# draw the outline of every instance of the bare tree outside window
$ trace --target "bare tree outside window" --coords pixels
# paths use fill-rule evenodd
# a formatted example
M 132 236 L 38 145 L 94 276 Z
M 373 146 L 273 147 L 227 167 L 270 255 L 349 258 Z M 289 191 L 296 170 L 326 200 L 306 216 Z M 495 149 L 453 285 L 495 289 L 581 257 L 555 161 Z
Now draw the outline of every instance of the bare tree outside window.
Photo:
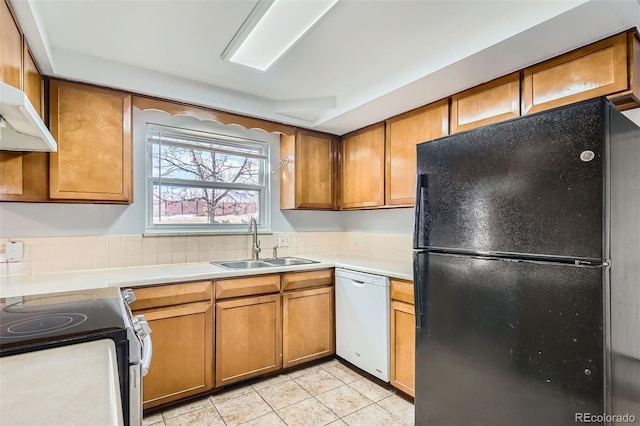
M 182 135 L 173 128 L 169 131 L 147 126 L 147 138 L 151 154 L 150 180 L 152 189 L 152 215 L 153 225 L 159 226 L 166 225 L 181 226 L 190 225 L 207 225 L 218 226 L 247 224 L 252 216 L 260 222 L 264 202 L 266 165 L 268 145 L 264 142 L 260 142 L 235 138 L 226 139 L 219 135 L 186 132 Z

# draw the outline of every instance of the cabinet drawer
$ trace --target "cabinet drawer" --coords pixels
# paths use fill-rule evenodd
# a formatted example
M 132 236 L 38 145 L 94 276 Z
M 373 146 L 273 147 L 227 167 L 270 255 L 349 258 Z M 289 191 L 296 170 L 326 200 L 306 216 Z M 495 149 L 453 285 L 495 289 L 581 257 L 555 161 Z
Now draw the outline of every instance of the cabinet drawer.
M 301 289 L 328 285 L 332 285 L 334 281 L 333 278 L 333 269 L 328 269 L 326 270 L 289 273 L 283 274 L 283 287 L 284 291 Z
M 216 282 L 216 299 L 221 299 L 246 296 L 278 292 L 280 291 L 280 274 L 265 275 L 247 278 L 247 277 L 224 280 L 220 280 Z
M 141 310 L 204 301 L 211 301 L 213 296 L 213 286 L 211 281 L 196 282 L 139 288 L 133 288 L 133 290 L 137 300 L 131 304 L 131 310 Z
M 401 301 L 407 303 L 414 304 L 414 284 L 410 281 L 406 281 L 391 279 L 391 299 Z

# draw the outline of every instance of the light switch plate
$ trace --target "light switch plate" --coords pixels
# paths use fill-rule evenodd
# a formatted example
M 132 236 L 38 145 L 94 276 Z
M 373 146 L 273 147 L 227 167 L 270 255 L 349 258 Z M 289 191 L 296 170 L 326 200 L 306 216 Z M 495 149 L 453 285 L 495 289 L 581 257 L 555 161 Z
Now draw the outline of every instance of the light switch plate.
M 5 254 L 6 260 L 11 262 L 20 261 L 23 259 L 24 247 L 24 243 L 21 241 L 10 241 L 5 244 Z
M 288 233 L 281 233 L 280 235 L 279 233 L 279 238 L 278 245 L 281 247 L 289 247 L 290 245 L 290 234 Z

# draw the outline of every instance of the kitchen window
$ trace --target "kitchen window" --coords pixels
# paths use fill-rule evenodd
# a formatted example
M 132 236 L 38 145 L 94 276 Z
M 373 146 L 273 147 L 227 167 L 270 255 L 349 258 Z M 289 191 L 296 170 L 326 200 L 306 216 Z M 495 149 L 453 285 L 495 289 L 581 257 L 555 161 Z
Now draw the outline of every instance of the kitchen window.
M 269 198 L 268 193 L 269 176 L 268 172 L 269 146 L 268 142 L 229 135 L 164 126 L 148 123 L 146 127 L 147 155 L 147 230 L 151 232 L 207 232 L 246 231 L 250 218 L 255 218 L 262 229 L 268 227 Z

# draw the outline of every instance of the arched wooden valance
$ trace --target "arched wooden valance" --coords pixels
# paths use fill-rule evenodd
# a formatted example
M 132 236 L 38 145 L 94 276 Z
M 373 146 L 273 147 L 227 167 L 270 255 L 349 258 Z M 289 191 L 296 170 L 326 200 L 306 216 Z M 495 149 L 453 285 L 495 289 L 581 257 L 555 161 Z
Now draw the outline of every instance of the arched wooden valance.
M 214 121 L 226 125 L 232 124 L 241 126 L 247 129 L 256 129 L 264 131 L 268 133 L 275 133 L 287 135 L 295 135 L 295 127 L 266 120 L 224 112 L 204 107 L 190 105 L 177 102 L 163 100 L 137 95 L 133 95 L 133 106 L 141 110 L 156 110 L 166 112 L 174 116 L 185 116 L 192 117 L 202 120 Z

